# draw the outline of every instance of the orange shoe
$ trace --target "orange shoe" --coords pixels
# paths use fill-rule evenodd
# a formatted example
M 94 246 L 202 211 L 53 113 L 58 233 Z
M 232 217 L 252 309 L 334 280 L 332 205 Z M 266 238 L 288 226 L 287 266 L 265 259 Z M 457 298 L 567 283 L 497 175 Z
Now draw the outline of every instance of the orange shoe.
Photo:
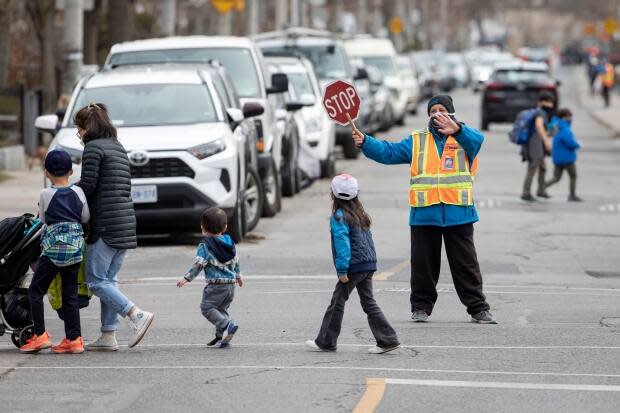
M 72 341 L 71 341 L 66 338 L 61 341 L 57 346 L 53 346 L 52 349 L 53 352 L 59 354 L 68 353 L 75 354 L 84 353 L 84 345 L 82 337 L 79 337 Z
M 24 353 L 35 353 L 41 350 L 50 348 L 52 345 L 50 338 L 51 338 L 47 331 L 43 333 L 43 334 L 39 336 L 35 335 L 28 340 L 26 344 L 20 347 L 20 351 Z

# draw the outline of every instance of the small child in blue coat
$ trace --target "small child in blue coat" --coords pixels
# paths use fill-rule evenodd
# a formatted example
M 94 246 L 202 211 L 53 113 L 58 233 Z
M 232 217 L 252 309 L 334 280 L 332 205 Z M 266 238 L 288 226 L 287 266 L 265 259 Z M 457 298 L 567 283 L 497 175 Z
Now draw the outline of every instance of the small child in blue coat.
M 567 171 L 570 179 L 570 194 L 567 201 L 576 202 L 584 201 L 576 195 L 576 184 L 577 174 L 575 165 L 577 158 L 577 151 L 581 146 L 579 142 L 574 135 L 571 127 L 572 113 L 569 109 L 564 108 L 559 110 L 552 123 L 557 132 L 553 139 L 552 156 L 554 164 L 554 177 L 546 183 L 546 188 L 560 181 L 562 175 L 565 169 Z
M 373 297 L 372 278 L 376 269 L 376 254 L 370 230 L 371 220 L 358 198 L 358 182 L 352 175 L 343 174 L 335 177 L 331 184 L 333 204 L 330 222 L 332 252 L 338 278 L 331 302 L 327 309 L 317 338 L 306 342 L 307 347 L 314 351 L 336 351 L 346 302 L 353 289 L 357 289 L 362 307 L 367 316 L 370 327 L 377 345 L 369 349 L 369 353 L 378 354 L 384 353 L 397 349 L 400 345 L 396 334 Z

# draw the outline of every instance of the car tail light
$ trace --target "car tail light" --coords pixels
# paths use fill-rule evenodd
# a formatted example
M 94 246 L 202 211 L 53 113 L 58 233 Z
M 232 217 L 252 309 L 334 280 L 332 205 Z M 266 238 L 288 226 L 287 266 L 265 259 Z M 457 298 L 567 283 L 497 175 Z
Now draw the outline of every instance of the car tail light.
M 542 90 L 556 90 L 556 86 L 557 87 L 555 83 L 542 83 L 544 84 L 540 84 L 539 87 Z
M 255 125 L 257 132 L 257 140 L 256 144 L 258 152 L 260 153 L 264 152 L 265 147 L 263 126 L 261 120 L 257 119 L 255 119 Z
M 487 89 L 495 90 L 504 88 L 505 86 L 505 85 L 501 83 L 497 83 L 496 82 L 492 83 L 488 83 L 486 86 Z

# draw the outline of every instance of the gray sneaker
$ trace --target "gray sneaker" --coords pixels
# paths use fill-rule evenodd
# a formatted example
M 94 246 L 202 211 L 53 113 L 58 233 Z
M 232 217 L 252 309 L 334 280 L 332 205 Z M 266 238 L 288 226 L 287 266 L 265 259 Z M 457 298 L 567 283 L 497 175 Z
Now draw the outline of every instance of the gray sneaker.
M 412 315 L 411 319 L 415 322 L 427 322 L 429 316 L 425 311 L 421 310 L 417 310 L 412 313 Z
M 134 332 L 134 337 L 129 341 L 128 347 L 131 348 L 135 346 L 142 340 L 153 321 L 154 314 L 149 312 L 138 309 L 135 314 L 130 317 L 128 321 L 131 327 Z
M 472 315 L 471 322 L 483 324 L 497 324 L 497 322 L 493 316 L 490 312 L 485 310 L 478 313 L 474 315 Z
M 95 351 L 106 352 L 117 351 L 119 348 L 117 341 L 114 334 L 106 334 L 102 334 L 96 341 L 85 344 L 85 350 L 90 351 Z

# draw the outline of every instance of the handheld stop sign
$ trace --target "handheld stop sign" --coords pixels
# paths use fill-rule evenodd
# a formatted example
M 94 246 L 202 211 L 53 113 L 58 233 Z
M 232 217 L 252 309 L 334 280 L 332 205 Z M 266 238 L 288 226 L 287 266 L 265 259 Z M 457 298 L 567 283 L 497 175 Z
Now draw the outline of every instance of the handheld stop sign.
M 338 80 L 327 85 L 323 97 L 323 105 L 329 117 L 335 122 L 343 126 L 350 124 L 353 126 L 353 120 L 357 119 L 361 103 L 359 96 L 356 91 L 354 86 L 342 80 Z

